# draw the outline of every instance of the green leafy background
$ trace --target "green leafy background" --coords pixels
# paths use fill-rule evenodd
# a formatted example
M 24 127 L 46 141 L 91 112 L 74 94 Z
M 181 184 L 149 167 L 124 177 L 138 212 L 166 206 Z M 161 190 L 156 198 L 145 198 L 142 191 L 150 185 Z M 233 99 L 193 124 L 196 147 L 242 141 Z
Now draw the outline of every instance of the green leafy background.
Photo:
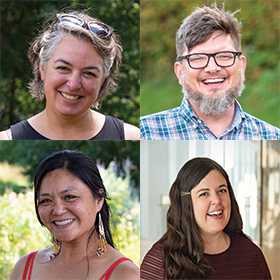
M 20 257 L 32 251 L 48 247 L 51 245 L 49 233 L 39 223 L 36 217 L 33 199 L 32 178 L 36 167 L 41 158 L 52 152 L 65 148 L 78 150 L 88 155 L 97 161 L 102 178 L 110 198 L 108 202 L 111 209 L 111 222 L 113 238 L 117 248 L 125 255 L 132 259 L 138 265 L 140 261 L 139 212 L 139 143 L 121 142 L 98 142 L 94 144 L 86 141 L 72 141 L 67 142 L 59 141 L 0 141 L 0 252 L 0 279 L 7 279 L 14 265 Z M 136 173 L 137 180 L 133 179 Z
M 242 22 L 242 37 L 243 51 L 248 59 L 248 63 L 246 73 L 246 87 L 240 100 L 243 107 L 246 111 L 279 127 L 280 127 L 280 112 L 279 108 L 280 102 L 280 30 L 279 18 L 280 0 L 249 0 L 221 1 L 217 0 L 218 4 L 224 3 L 225 9 L 232 11 L 240 10 L 236 15 L 238 19 Z M 141 69 L 140 73 L 141 81 L 141 116 L 177 106 L 181 103 L 182 96 L 181 89 L 177 82 L 173 73 L 173 64 L 176 57 L 175 40 L 176 31 L 185 17 L 191 13 L 194 8 L 206 4 L 211 4 L 215 1 L 210 1 L 194 0 L 190 1 L 180 0 L 165 1 L 155 0 L 141 0 L 141 22 L 140 44 L 141 50 Z
M 1 17 L 1 24 L 0 35 L 1 41 L 0 60 L 1 64 L 0 73 L 0 130 L 6 129 L 12 124 L 20 120 L 25 119 L 39 112 L 44 106 L 43 102 L 37 102 L 28 94 L 27 85 L 32 77 L 32 70 L 27 58 L 27 50 L 29 45 L 42 28 L 42 24 L 62 9 L 68 8 L 69 9 L 84 10 L 89 14 L 101 19 L 106 23 L 112 26 L 119 35 L 124 49 L 123 56 L 123 63 L 120 70 L 119 83 L 117 91 L 110 95 L 104 98 L 100 111 L 104 113 L 113 115 L 133 124 L 138 125 L 139 115 L 139 63 L 140 59 L 139 50 L 139 1 L 123 0 L 71 0 L 49 1 L 37 1 L 1 0 L 0 5 Z

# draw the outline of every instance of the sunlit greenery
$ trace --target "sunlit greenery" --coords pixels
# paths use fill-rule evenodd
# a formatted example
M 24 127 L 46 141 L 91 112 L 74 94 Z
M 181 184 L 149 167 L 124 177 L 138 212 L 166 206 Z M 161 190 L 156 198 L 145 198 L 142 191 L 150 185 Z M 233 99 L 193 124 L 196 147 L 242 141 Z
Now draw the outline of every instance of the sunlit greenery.
M 43 27 L 43 23 L 54 17 L 56 13 L 61 12 L 62 9 L 79 10 L 85 11 L 92 16 L 100 19 L 112 26 L 118 35 L 123 46 L 123 62 L 120 69 L 119 84 L 118 88 L 116 92 L 104 98 L 104 102 L 102 103 L 101 112 L 118 117 L 130 123 L 138 125 L 139 115 L 139 65 L 140 61 L 139 38 L 139 0 L 70 0 L 48 1 L 28 0 L 30 1 L 8 0 L 1 0 L 0 8 L 1 10 L 1 26 L 6 28 L 0 29 L 1 45 L 0 91 L 0 130 L 6 129 L 10 125 L 20 120 L 25 119 L 39 112 L 44 106 L 43 102 L 36 102 L 28 92 L 27 84 L 32 79 L 32 69 L 27 58 L 27 51 L 30 44 L 37 34 Z
M 152 113 L 173 107 L 178 106 L 182 97 L 181 91 L 177 81 L 174 77 L 173 66 L 176 57 L 175 42 L 175 37 L 176 31 L 185 17 L 191 13 L 194 8 L 206 4 L 210 4 L 215 2 L 219 4 L 224 3 L 225 9 L 233 12 L 239 10 L 236 16 L 242 23 L 242 39 L 243 51 L 248 60 L 246 74 L 245 90 L 242 97 L 240 98 L 241 104 L 246 111 L 279 127 L 280 127 L 280 112 L 279 108 L 280 102 L 280 39 L 279 16 L 279 0 L 237 0 L 233 1 L 215 0 L 217 1 L 195 0 L 190 1 L 180 0 L 165 1 L 157 0 L 141 0 L 141 32 L 140 36 L 141 56 L 141 115 Z
M 34 250 L 42 249 L 51 245 L 49 234 L 38 222 L 35 213 L 33 199 L 33 191 L 29 190 L 25 193 L 21 193 L 17 194 L 6 189 L 5 195 L 0 196 L 0 253 L 0 279 L 8 279 L 8 276 L 17 260 L 22 256 Z M 135 263 L 139 263 L 140 254 L 139 223 L 139 204 L 136 200 L 132 200 L 129 195 L 128 186 L 128 178 L 123 179 L 116 176 L 112 165 L 107 169 L 102 169 L 102 177 L 111 199 L 109 202 L 112 214 L 112 234 L 117 248 L 125 255 L 132 259 Z
M 139 143 L 131 141 L 120 142 L 114 141 L 98 141 L 93 143 L 92 141 L 60 141 L 19 140 L 15 141 L 0 141 L 0 162 L 6 161 L 11 164 L 15 164 L 21 167 L 25 175 L 28 175 L 28 179 L 32 181 L 35 170 L 40 160 L 52 152 L 62 150 L 64 149 L 77 150 L 89 156 L 99 162 L 105 165 L 106 168 L 113 160 L 115 163 L 115 168 L 114 170 L 116 174 L 124 177 L 128 172 L 130 175 L 130 185 L 131 193 L 135 194 L 139 194 Z M 23 184 L 21 180 L 17 180 L 13 183 L 15 186 L 14 191 Z M 0 179 L 0 194 L 1 192 L 1 177 Z M 9 181 L 6 176 L 6 181 Z M 130 164 L 127 164 L 128 160 Z

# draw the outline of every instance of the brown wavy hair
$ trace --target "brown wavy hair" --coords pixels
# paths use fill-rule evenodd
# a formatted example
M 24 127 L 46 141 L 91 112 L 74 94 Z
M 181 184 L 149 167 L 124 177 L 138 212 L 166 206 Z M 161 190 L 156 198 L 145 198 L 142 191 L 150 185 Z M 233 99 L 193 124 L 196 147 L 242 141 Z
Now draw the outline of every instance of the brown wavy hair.
M 190 195 L 182 196 L 182 192 L 190 192 L 211 170 L 217 170 L 226 180 L 231 201 L 231 213 L 229 221 L 224 230 L 227 233 L 235 233 L 242 232 L 243 223 L 230 181 L 226 172 L 218 163 L 208 158 L 201 158 L 197 157 L 187 162 L 180 170 L 175 181 L 172 186 L 169 194 L 170 200 L 170 206 L 167 215 L 167 231 L 160 241 L 162 243 L 165 257 L 165 271 L 167 279 L 204 279 L 208 277 L 212 269 L 204 257 L 204 247 L 200 232 L 194 216 L 192 200 Z

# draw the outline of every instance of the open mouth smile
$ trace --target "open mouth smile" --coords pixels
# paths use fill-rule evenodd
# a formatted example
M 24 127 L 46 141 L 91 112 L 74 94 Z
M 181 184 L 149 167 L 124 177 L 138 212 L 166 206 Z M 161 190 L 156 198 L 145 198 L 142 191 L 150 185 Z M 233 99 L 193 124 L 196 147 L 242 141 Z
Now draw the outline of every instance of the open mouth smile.
M 73 223 L 75 219 L 71 218 L 67 219 L 55 220 L 51 222 L 57 227 L 63 227 L 63 228 L 67 226 L 68 226 Z
M 216 78 L 212 79 L 208 79 L 202 80 L 203 83 L 207 85 L 210 84 L 219 84 L 223 83 L 226 79 L 227 78 Z
M 82 98 L 82 96 L 76 95 L 71 95 L 67 93 L 62 91 L 58 91 L 61 96 L 62 96 L 66 99 L 70 101 L 75 101 L 81 98 Z
M 227 77 L 214 77 L 210 78 L 205 78 L 201 79 L 201 81 L 204 85 L 209 86 L 219 86 L 223 84 L 227 79 Z
M 207 213 L 207 216 L 209 216 L 213 218 L 221 218 L 223 214 L 223 210 L 215 210 L 217 211 L 212 211 Z

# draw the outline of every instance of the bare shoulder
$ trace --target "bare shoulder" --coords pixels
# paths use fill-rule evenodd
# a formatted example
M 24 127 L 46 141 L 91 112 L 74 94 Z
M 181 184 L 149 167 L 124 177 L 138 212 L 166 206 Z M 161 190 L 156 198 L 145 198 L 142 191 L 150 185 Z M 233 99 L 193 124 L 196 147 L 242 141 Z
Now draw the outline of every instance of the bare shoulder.
M 138 267 L 131 261 L 129 260 L 125 260 L 119 264 L 114 268 L 110 278 L 110 280 L 139 280 L 140 278 L 140 271 Z M 126 256 L 122 255 L 117 249 L 110 247 L 109 248 L 108 252 L 110 257 L 110 261 L 111 265 L 113 263 L 119 259 L 124 257 Z
M 24 270 L 29 254 L 27 254 L 19 259 L 14 268 L 10 276 L 10 280 L 21 280 L 23 275 Z M 36 258 L 35 262 L 36 262 L 37 258 L 40 263 L 44 263 L 50 260 L 50 256 L 52 253 L 53 252 L 49 249 L 45 249 L 37 252 Z
M 27 259 L 28 255 L 24 255 L 26 256 L 21 257 L 16 264 L 10 276 L 10 280 L 18 280 L 22 279 L 22 274 L 23 276 L 24 269 Z
M 2 131 L 0 133 L 0 140 L 11 140 L 11 133 L 9 128 L 8 130 Z
M 140 140 L 140 132 L 139 128 L 136 127 L 136 126 L 126 123 L 124 123 L 124 130 L 125 136 L 125 140 Z
M 114 270 L 112 274 L 112 280 L 139 280 L 140 278 L 140 271 L 138 267 L 131 261 L 125 261 L 117 266 Z
M 37 258 L 39 263 L 46 263 L 50 261 L 53 257 L 53 251 L 49 248 L 48 248 L 38 251 Z

